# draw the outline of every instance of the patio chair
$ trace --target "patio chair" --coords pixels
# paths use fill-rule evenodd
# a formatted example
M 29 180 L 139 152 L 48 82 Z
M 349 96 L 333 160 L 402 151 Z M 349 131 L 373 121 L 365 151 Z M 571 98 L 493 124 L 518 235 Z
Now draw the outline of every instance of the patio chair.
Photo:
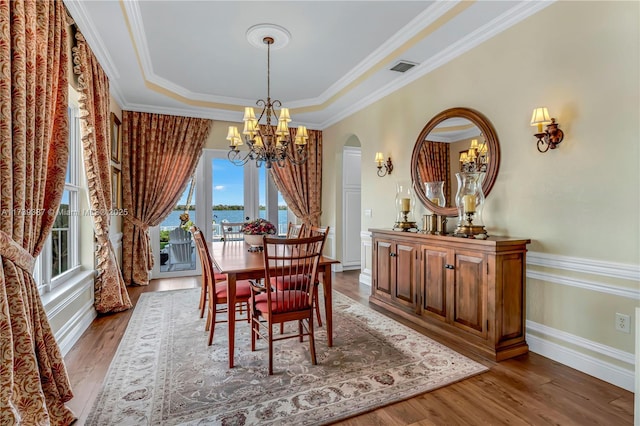
M 172 271 L 176 265 L 181 265 L 186 264 L 191 266 L 192 262 L 192 241 L 191 234 L 187 231 L 179 227 L 177 227 L 170 231 L 169 236 L 169 271 Z
M 244 224 L 243 222 L 222 222 L 221 225 L 223 236 L 224 241 L 240 241 L 244 240 L 244 234 L 242 231 Z

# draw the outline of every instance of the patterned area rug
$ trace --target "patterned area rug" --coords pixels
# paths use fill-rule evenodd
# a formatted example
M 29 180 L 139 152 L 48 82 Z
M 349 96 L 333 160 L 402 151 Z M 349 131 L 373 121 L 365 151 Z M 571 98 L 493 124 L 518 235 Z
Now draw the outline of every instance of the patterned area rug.
M 313 425 L 326 424 L 424 393 L 486 371 L 486 367 L 338 293 L 334 293 L 334 347 L 327 348 L 325 327 L 317 329 L 316 337 L 317 366 L 311 365 L 308 341 L 300 343 L 296 338 L 274 343 L 274 376 L 267 376 L 267 343 L 259 339 L 256 352 L 250 352 L 250 325 L 242 321 L 236 324 L 236 361 L 234 369 L 227 369 L 227 323 L 217 324 L 213 346 L 207 347 L 203 319 L 198 318 L 199 289 L 142 293 L 101 390 L 87 421 L 87 425 L 261 425 L 278 424 Z

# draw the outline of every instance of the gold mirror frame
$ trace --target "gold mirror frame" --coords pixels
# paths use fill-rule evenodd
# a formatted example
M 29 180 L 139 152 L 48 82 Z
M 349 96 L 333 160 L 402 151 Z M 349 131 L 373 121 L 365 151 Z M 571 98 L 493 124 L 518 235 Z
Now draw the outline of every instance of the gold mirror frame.
M 442 122 L 451 118 L 465 118 L 477 126 L 483 135 L 486 141 L 490 160 L 486 171 L 486 175 L 482 186 L 485 197 L 488 195 L 494 184 L 498 173 L 500 161 L 500 151 L 499 142 L 495 131 L 490 121 L 483 115 L 477 111 L 469 108 L 458 107 L 443 111 L 435 116 L 428 122 L 419 135 L 416 142 L 412 153 L 411 162 L 411 175 L 413 186 L 417 196 L 426 208 L 435 213 L 442 216 L 454 217 L 458 215 L 457 207 L 441 207 L 433 203 L 427 198 L 423 185 L 418 176 L 418 157 L 421 153 L 423 144 L 426 142 L 427 135 L 432 131 Z

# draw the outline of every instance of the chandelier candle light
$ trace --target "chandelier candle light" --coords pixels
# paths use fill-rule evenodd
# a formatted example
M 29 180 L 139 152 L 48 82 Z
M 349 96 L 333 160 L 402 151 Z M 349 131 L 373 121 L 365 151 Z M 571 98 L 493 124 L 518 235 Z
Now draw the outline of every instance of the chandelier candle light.
M 235 165 L 244 165 L 250 160 L 255 160 L 257 168 L 263 164 L 270 169 L 274 163 L 279 167 L 284 167 L 287 161 L 296 165 L 303 164 L 307 159 L 307 152 L 306 147 L 308 140 L 308 133 L 305 126 L 299 126 L 294 138 L 295 152 L 289 149 L 291 139 L 288 124 L 291 120 L 288 108 L 281 108 L 281 101 L 270 99 L 270 53 L 271 45 L 275 42 L 274 37 L 264 36 L 263 43 L 267 45 L 267 100 L 260 99 L 256 102 L 257 106 L 262 107 L 262 111 L 257 119 L 253 107 L 245 107 L 244 112 L 244 127 L 241 138 L 237 126 L 229 126 L 226 139 L 229 143 L 228 159 Z M 243 143 L 243 137 L 249 151 L 243 155 L 239 148 Z M 276 107 L 280 110 L 275 131 L 271 124 L 277 116 Z M 251 27 L 247 33 L 249 37 L 255 27 Z M 266 125 L 262 126 L 258 123 L 264 118 Z M 278 27 L 279 31 L 287 31 Z M 262 29 L 263 25 L 255 29 Z

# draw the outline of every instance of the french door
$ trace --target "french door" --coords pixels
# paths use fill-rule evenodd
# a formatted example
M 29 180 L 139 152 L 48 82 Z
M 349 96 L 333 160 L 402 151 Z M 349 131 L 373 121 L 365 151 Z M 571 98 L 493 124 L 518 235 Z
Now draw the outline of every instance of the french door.
M 157 227 L 149 228 L 154 258 L 154 267 L 152 271 L 152 278 L 187 276 L 201 274 L 200 264 L 193 248 L 193 265 L 170 263 L 171 248 L 167 240 L 168 230 L 179 225 L 178 216 L 183 213 L 186 202 L 191 201 L 190 220 L 200 228 L 209 241 L 219 239 L 221 235 L 221 227 L 224 222 L 242 222 L 260 217 L 268 219 L 277 226 L 279 234 L 286 234 L 287 225 L 292 219 L 283 200 L 265 167 L 256 167 L 255 163 L 249 162 L 243 166 L 236 166 L 228 160 L 226 150 L 205 149 L 198 164 L 194 178 L 195 187 L 191 199 L 188 201 L 189 184 L 177 204 L 177 209 Z

